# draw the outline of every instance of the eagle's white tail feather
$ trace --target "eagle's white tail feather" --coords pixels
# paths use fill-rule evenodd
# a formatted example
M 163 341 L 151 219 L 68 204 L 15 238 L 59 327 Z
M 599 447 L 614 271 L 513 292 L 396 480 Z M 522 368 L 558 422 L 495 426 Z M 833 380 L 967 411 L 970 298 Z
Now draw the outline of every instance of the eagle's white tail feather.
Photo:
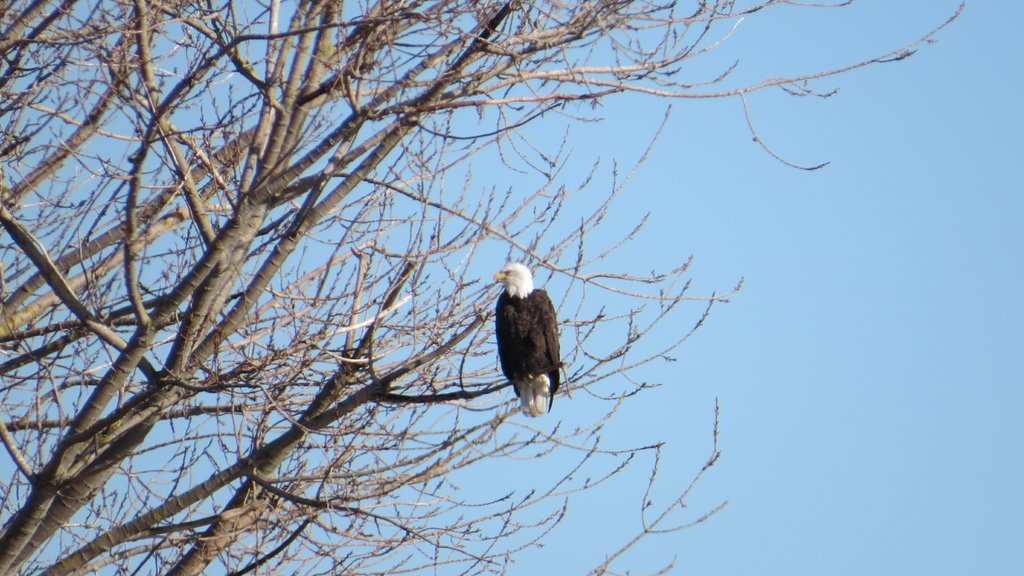
M 524 379 L 519 387 L 519 393 L 523 412 L 526 416 L 533 417 L 541 416 L 547 413 L 549 402 L 549 390 L 550 382 L 548 376 L 543 374 L 535 377 Z

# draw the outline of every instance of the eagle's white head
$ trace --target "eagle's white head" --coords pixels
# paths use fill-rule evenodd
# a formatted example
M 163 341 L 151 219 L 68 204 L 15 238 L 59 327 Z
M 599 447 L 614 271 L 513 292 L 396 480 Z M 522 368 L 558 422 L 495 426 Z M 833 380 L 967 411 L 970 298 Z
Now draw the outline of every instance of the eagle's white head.
M 515 262 L 511 262 L 494 275 L 494 279 L 502 283 L 510 296 L 524 298 L 530 294 L 534 288 L 533 280 L 531 271 L 525 265 Z

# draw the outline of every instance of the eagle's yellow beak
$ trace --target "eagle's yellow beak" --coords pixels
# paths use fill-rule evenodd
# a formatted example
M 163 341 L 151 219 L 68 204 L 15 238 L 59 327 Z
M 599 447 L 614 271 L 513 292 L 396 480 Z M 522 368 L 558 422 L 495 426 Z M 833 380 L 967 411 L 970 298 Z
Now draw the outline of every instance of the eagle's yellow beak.
M 500 271 L 496 273 L 495 273 L 494 277 L 493 277 L 495 281 L 501 282 L 505 279 L 506 275 L 504 271 Z

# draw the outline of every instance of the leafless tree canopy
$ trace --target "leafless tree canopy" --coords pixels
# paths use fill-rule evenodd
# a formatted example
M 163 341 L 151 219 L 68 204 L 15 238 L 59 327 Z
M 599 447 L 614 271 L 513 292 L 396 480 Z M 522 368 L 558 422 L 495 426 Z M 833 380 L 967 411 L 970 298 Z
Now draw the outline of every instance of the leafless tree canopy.
M 0 573 L 133 573 L 504 573 L 517 552 L 541 540 L 562 518 L 569 495 L 596 486 L 646 452 L 656 464 L 659 446 L 615 450 L 599 441 L 599 430 L 622 402 L 647 387 L 628 378 L 631 369 L 667 357 L 725 295 L 690 295 L 685 259 L 646 275 L 602 267 L 617 242 L 594 241 L 624 180 L 596 191 L 601 168 L 575 180 L 561 176 L 570 160 L 563 147 L 537 143 L 534 127 L 587 115 L 591 104 L 627 91 L 668 98 L 737 97 L 772 86 L 811 95 L 817 78 L 909 55 L 915 45 L 841 68 L 735 88 L 722 76 L 690 79 L 687 62 L 718 45 L 738 17 L 796 1 L 647 1 L 527 2 L 379 0 L 342 1 L 0 0 L 0 250 L 0 437 L 3 447 Z M 556 283 L 567 381 L 575 397 L 605 400 L 584 426 L 558 427 L 559 412 L 575 408 L 564 397 L 540 424 L 523 419 L 496 365 L 490 314 L 498 290 L 489 277 L 508 258 L 528 262 L 543 283 Z M 690 486 L 669 507 L 642 511 L 644 530 L 591 560 L 596 574 L 606 573 L 636 539 L 695 520 L 678 509 Z M 527 482 L 501 477 L 470 489 L 460 479 L 504 468 L 512 458 L 531 473 Z M 673 338 L 637 346 L 668 318 L 678 327 Z M 574 204 L 584 190 L 608 200 Z M 707 466 L 718 453 L 709 433 Z M 608 229 L 627 243 L 635 232 Z

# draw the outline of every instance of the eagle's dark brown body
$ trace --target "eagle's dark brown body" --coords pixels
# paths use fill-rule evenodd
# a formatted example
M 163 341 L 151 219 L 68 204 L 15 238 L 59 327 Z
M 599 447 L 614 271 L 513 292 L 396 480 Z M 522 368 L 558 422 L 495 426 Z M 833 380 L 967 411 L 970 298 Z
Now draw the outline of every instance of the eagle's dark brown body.
M 523 400 L 523 409 L 528 415 L 537 416 L 549 411 L 553 396 L 560 384 L 560 356 L 556 314 L 552 302 L 544 290 L 534 289 L 525 297 L 512 296 L 506 291 L 499 296 L 496 309 L 496 334 L 500 363 L 504 374 L 513 385 L 516 393 Z

